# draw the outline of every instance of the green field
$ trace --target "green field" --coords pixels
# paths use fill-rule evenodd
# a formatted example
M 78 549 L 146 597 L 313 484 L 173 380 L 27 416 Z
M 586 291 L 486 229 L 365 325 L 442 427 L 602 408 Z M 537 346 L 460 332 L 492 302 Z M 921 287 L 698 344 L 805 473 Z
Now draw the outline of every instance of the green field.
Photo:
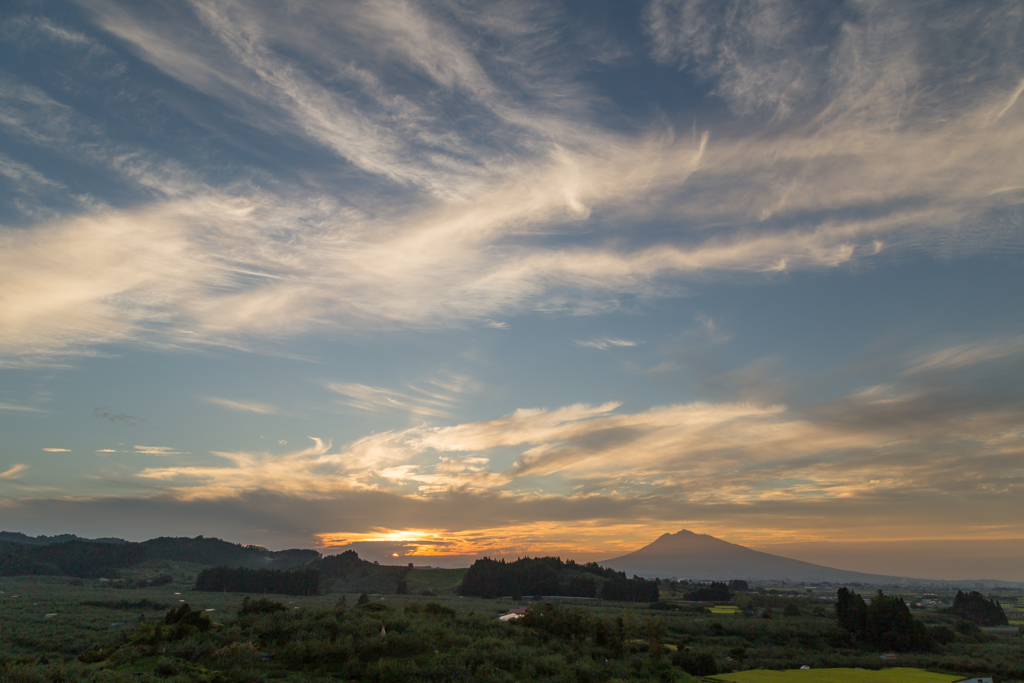
M 876 648 L 854 644 L 838 635 L 831 607 L 811 598 L 801 600 L 801 616 L 781 616 L 785 598 L 761 595 L 768 617 L 735 613 L 735 606 L 715 606 L 711 615 L 701 609 L 667 611 L 644 604 L 598 600 L 550 600 L 563 615 L 557 625 L 497 622 L 510 608 L 536 605 L 532 600 L 488 599 L 452 595 L 464 570 L 412 570 L 407 574 L 409 593 L 368 595 L 369 607 L 357 607 L 361 595 L 351 592 L 304 596 L 269 595 L 284 608 L 278 614 L 240 615 L 245 593 L 195 591 L 192 583 L 201 566 L 160 561 L 121 571 L 122 578 L 139 580 L 166 572 L 173 582 L 149 587 L 118 588 L 113 573 L 110 581 L 53 576 L 0 577 L 0 682 L 37 683 L 56 681 L 179 683 L 226 680 L 231 682 L 389 680 L 414 681 L 532 680 L 579 681 L 689 681 L 685 667 L 703 655 L 721 671 L 730 668 L 746 671 L 717 674 L 714 680 L 733 683 L 950 682 L 958 677 L 927 670 L 998 676 L 1000 683 L 1024 680 L 1022 641 L 1016 633 L 954 632 L 954 640 L 925 651 L 899 653 L 899 664 L 909 668 L 873 670 L 884 665 Z M 185 602 L 213 622 L 206 632 L 179 634 L 168 625 L 158 638 L 152 629 Z M 952 614 L 920 613 L 929 628 L 956 627 Z M 429 587 L 437 597 L 422 595 Z M 793 670 L 806 663 L 812 670 Z M 386 644 L 379 631 L 387 628 Z
M 426 590 L 430 590 L 439 595 L 454 595 L 468 569 L 467 568 L 449 569 L 414 569 L 409 572 L 406 577 L 410 594 L 419 594 Z
M 936 673 L 914 668 L 897 667 L 878 670 L 870 670 L 846 668 L 774 671 L 760 670 L 752 670 L 728 674 L 721 674 L 708 679 L 732 683 L 949 683 L 963 678 L 964 676 Z
M 733 605 L 716 605 L 710 608 L 712 614 L 735 614 L 740 612 L 741 610 L 737 607 Z

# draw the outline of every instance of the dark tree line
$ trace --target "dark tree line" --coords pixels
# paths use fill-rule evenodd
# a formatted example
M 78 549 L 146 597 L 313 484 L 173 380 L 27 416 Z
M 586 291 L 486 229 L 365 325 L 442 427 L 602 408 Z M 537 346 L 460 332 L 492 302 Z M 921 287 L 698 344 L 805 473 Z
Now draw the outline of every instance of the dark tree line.
M 361 559 L 355 551 L 349 550 L 339 554 L 325 557 L 310 564 L 309 568 L 318 570 L 325 591 L 361 592 L 388 593 L 393 592 L 401 593 L 405 581 L 404 590 L 408 593 L 408 584 L 405 579 L 413 567 L 406 565 L 381 565 Z
M 622 574 L 606 581 L 601 588 L 600 597 L 607 600 L 653 603 L 659 601 L 659 589 L 657 580 L 648 580 L 638 576 L 628 579 Z
M 138 544 L 118 544 L 83 541 L 71 541 L 48 545 L 29 545 L 17 543 L 0 542 L 0 574 L 8 576 L 15 575 L 62 575 L 83 578 L 96 578 L 115 575 L 117 569 L 127 567 L 147 559 L 146 551 Z
M 219 591 L 295 595 L 317 595 L 319 590 L 319 574 L 316 570 L 310 569 L 292 571 L 220 567 L 203 569 L 197 576 L 194 591 Z
M 967 593 L 958 590 L 951 607 L 944 611 L 954 614 L 960 618 L 970 621 L 982 626 L 993 626 L 1008 625 L 1008 619 L 999 601 L 992 599 L 986 599 L 979 591 L 971 591 Z
M 858 594 L 844 587 L 837 592 L 836 614 L 837 624 L 854 638 L 881 649 L 896 651 L 913 651 L 930 649 L 933 639 L 925 626 L 911 615 L 909 608 L 902 598 L 885 596 L 881 590 L 868 603 Z
M 146 549 L 148 560 L 167 560 L 217 566 L 280 569 L 292 569 L 301 567 L 321 558 L 320 553 L 314 550 L 303 550 L 297 549 L 278 551 L 271 551 L 258 545 L 243 545 L 224 541 L 220 539 L 198 536 L 194 538 L 180 537 L 161 537 L 142 542 L 140 545 Z
M 460 594 L 491 598 L 506 596 L 523 597 L 546 595 L 593 598 L 598 596 L 604 599 L 654 603 L 658 598 L 658 583 L 637 577 L 626 579 L 626 574 L 591 563 L 581 565 L 571 560 L 564 562 L 555 556 L 535 558 L 520 558 L 513 562 L 483 558 L 475 562 L 463 577 Z
M 272 551 L 256 546 L 244 546 L 212 538 L 158 538 L 140 543 L 105 541 L 66 540 L 62 537 L 51 537 L 46 544 L 26 536 L 31 542 L 0 540 L 0 575 L 63 575 L 81 578 L 95 578 L 116 576 L 118 569 L 128 567 L 147 560 L 167 560 L 220 566 L 284 569 L 301 567 L 320 559 L 320 554 L 313 550 L 294 550 Z M 5 533 L 5 539 L 19 539 L 19 534 Z
M 708 584 L 701 584 L 690 590 L 686 594 L 686 599 L 701 602 L 727 602 L 732 600 L 733 596 L 727 584 L 723 582 L 715 582 Z

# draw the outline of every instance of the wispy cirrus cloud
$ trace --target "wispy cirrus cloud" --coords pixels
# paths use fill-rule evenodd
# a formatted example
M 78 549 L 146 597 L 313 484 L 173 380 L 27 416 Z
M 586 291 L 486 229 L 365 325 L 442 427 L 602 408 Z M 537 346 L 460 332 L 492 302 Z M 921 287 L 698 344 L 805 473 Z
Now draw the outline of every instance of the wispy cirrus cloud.
M 1011 356 L 1020 356 L 1024 350 L 1024 337 L 1012 338 L 969 343 L 939 350 L 917 359 L 910 367 L 903 371 L 903 376 L 929 372 L 959 370 L 990 361 L 1002 359 Z
M 26 464 L 14 464 L 4 471 L 0 473 L 0 479 L 12 480 L 18 478 L 23 471 L 29 469 L 30 465 Z
M 184 455 L 190 453 L 176 450 L 172 447 L 156 446 L 149 446 L 135 445 L 132 452 L 136 454 L 145 455 L 170 456 L 171 455 Z
M 1024 187 L 1024 164 L 1014 152 L 1024 141 L 1018 89 L 1024 74 L 1009 37 L 1017 19 L 998 7 L 963 10 L 964 26 L 917 6 L 813 17 L 829 28 L 819 32 L 795 3 L 752 3 L 724 22 L 715 3 L 652 3 L 646 16 L 656 60 L 695 65 L 750 126 L 715 127 L 683 138 L 661 121 L 629 129 L 606 125 L 607 104 L 564 37 L 561 13 L 523 3 L 482 12 L 463 7 L 411 9 L 402 3 L 313 6 L 282 15 L 274 6 L 206 2 L 168 13 L 161 21 L 121 2 L 86 1 L 100 27 L 124 40 L 172 80 L 206 95 L 251 127 L 337 156 L 357 170 L 343 187 L 305 170 L 315 182 L 299 183 L 253 171 L 242 179 L 212 185 L 206 168 L 112 141 L 111 132 L 37 87 L 5 82 L 3 126 L 29 143 L 74 154 L 79 163 L 106 168 L 136 193 L 132 208 L 71 200 L 63 216 L 3 235 L 0 347 L 8 364 L 43 362 L 124 342 L 178 347 L 217 344 L 245 347 L 314 330 L 457 326 L 530 311 L 593 313 L 680 291 L 686 284 L 786 271 L 832 269 L 921 249 L 955 254 L 1014 248 L 1012 214 Z M 938 56 L 951 30 L 975 50 L 1000 54 L 996 67 L 983 60 L 952 63 Z M 898 26 L 912 27 L 917 49 L 890 38 Z M 451 126 L 451 109 L 476 112 L 460 127 Z M 777 122 L 762 131 L 755 113 L 768 110 Z M 678 232 L 644 231 L 652 224 L 679 226 Z M 944 68 L 958 75 L 932 88 Z
M 47 411 L 43 409 L 31 406 L 18 405 L 16 404 L 0 403 L 0 411 L 15 412 L 43 413 Z
M 262 491 L 299 498 L 322 499 L 379 491 L 407 500 L 432 501 L 463 492 L 482 501 L 495 496 L 563 503 L 583 511 L 591 501 L 633 500 L 629 513 L 651 520 L 694 519 L 704 515 L 777 515 L 787 534 L 809 533 L 822 522 L 816 512 L 814 525 L 804 518 L 811 506 L 830 515 L 854 508 L 869 519 L 868 507 L 895 511 L 916 525 L 945 505 L 983 516 L 978 507 L 1014 509 L 1024 484 L 1018 461 L 1024 449 L 1020 393 L 979 389 L 978 384 L 1003 384 L 1007 372 L 1019 376 L 1018 354 L 1004 357 L 982 378 L 966 375 L 951 383 L 948 374 L 913 375 L 892 384 L 870 387 L 807 407 L 749 402 L 690 402 L 625 413 L 619 403 L 570 405 L 554 409 L 522 409 L 499 418 L 444 426 L 421 426 L 369 435 L 339 448 L 316 438 L 312 447 L 283 454 L 218 452 L 223 463 L 145 468 L 138 476 L 161 485 L 176 498 L 212 500 Z M 948 524 L 948 508 L 939 516 Z
M 143 418 L 122 413 L 112 413 L 108 408 L 103 407 L 94 409 L 94 415 L 99 418 L 105 419 L 111 422 L 116 423 L 120 422 L 134 426 L 134 425 L 140 422 L 145 423 L 148 421 Z
M 326 385 L 328 389 L 344 397 L 340 402 L 344 405 L 364 411 L 381 413 L 404 412 L 412 415 L 428 417 L 450 417 L 458 403 L 464 400 L 466 394 L 476 393 L 481 386 L 469 376 L 450 372 L 444 372 L 415 383 L 407 383 L 402 391 L 350 382 L 331 382 Z
M 47 447 L 42 449 L 43 451 L 48 452 L 71 452 L 70 449 L 54 447 Z
M 630 347 L 637 346 L 639 342 L 609 337 L 595 338 L 588 340 L 575 340 L 575 344 L 579 346 L 593 348 L 601 350 L 605 350 L 616 347 Z
M 259 414 L 274 414 L 278 412 L 276 408 L 268 404 L 244 401 L 236 401 L 228 399 L 213 397 L 202 397 L 202 400 L 234 410 L 244 412 L 251 412 Z
M 345 405 L 370 412 L 386 412 L 399 411 L 417 415 L 440 417 L 449 417 L 453 402 L 446 397 L 428 393 L 409 394 L 380 387 L 376 387 L 355 383 L 329 383 L 326 388 L 345 397 L 341 402 Z

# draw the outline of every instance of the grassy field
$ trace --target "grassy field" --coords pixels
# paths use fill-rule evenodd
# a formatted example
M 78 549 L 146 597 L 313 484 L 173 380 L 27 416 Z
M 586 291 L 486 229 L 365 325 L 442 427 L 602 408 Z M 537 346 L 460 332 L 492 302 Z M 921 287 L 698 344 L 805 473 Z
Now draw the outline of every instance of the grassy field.
M 591 681 L 629 680 L 621 666 L 641 666 L 643 681 L 669 670 L 667 662 L 686 651 L 712 655 L 719 668 L 747 669 L 737 674 L 719 674 L 717 680 L 739 683 L 821 683 L 853 681 L 943 683 L 957 679 L 956 675 L 927 674 L 924 670 L 998 676 L 1001 683 L 1024 680 L 1024 644 L 1016 634 L 957 634 L 954 642 L 931 651 L 899 654 L 899 665 L 911 668 L 864 671 L 884 666 L 875 650 L 853 647 L 837 638 L 834 617 L 807 598 L 801 616 L 785 617 L 775 608 L 770 618 L 753 617 L 721 605 L 713 613 L 652 611 L 647 605 L 593 600 L 557 601 L 589 619 L 604 619 L 625 643 L 625 651 L 605 665 L 603 656 L 586 674 Z M 118 590 L 112 581 L 82 580 L 65 577 L 0 577 L 0 681 L 37 681 L 33 678 L 11 678 L 4 666 L 30 667 L 46 659 L 51 667 L 68 667 L 64 680 L 86 680 L 84 672 L 153 670 L 162 658 L 173 658 L 177 667 L 219 665 L 216 653 L 243 647 L 256 635 L 238 631 L 238 612 L 245 594 L 191 591 L 196 566 L 180 565 L 144 567 L 136 573 L 160 572 L 173 574 L 173 584 Z M 447 655 L 463 661 L 477 634 L 490 630 L 496 618 L 514 606 L 529 605 L 532 601 L 490 600 L 452 595 L 462 570 L 430 569 L 409 572 L 409 595 L 373 595 L 372 600 L 380 609 L 375 635 L 386 620 L 395 646 L 404 638 L 435 638 L 430 626 L 424 633 L 403 632 L 402 620 L 420 619 L 411 611 L 435 601 L 452 612 L 460 634 L 453 635 Z M 184 601 L 216 622 L 207 636 L 166 643 L 167 651 L 143 656 L 124 649 L 126 661 L 85 665 L 76 661 L 79 653 L 126 644 L 146 624 L 153 624 Z M 313 653 L 324 647 L 322 630 L 333 623 L 346 628 L 346 618 L 335 618 L 342 595 L 335 593 L 310 597 L 268 596 L 284 604 L 295 627 Z M 583 648 L 593 647 L 591 640 L 565 641 L 539 633 L 535 637 L 513 627 L 490 635 L 502 638 L 515 633 L 510 652 L 534 666 L 532 656 L 561 661 L 568 682 Z M 290 644 L 291 636 L 279 642 L 267 636 L 252 642 L 276 658 L 257 664 L 268 675 L 307 666 L 285 662 L 302 660 Z M 953 616 L 928 613 L 929 626 L 954 626 Z M 659 664 L 652 659 L 647 647 L 655 636 L 663 653 Z M 344 594 L 348 614 L 354 614 L 359 594 Z M 561 679 L 552 663 L 547 680 Z M 436 592 L 436 599 L 420 594 L 428 587 Z M 805 664 L 814 669 L 786 672 Z M 844 672 L 855 672 L 857 678 L 842 677 Z M 683 673 L 672 667 L 679 681 Z M 490 653 L 480 661 L 493 661 Z
M 462 579 L 469 568 L 447 569 L 413 569 L 406 577 L 410 594 L 420 594 L 427 589 L 438 595 L 455 595 L 457 588 L 461 585 Z
M 708 680 L 736 683 L 948 683 L 963 678 L 963 676 L 938 673 L 912 668 L 898 667 L 878 670 L 869 670 L 845 668 L 777 671 L 755 670 L 716 675 Z
M 713 615 L 714 614 L 734 614 L 740 612 L 739 608 L 733 605 L 715 605 L 710 608 Z

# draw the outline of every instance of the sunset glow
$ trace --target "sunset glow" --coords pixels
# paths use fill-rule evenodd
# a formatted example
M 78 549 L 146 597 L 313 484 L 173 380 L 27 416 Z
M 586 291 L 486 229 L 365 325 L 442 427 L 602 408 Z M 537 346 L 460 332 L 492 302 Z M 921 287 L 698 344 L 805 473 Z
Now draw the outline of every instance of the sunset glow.
M 933 571 L 937 547 L 1005 560 L 1009 579 L 1024 581 L 1024 100 L 1023 17 L 1016 3 L 828 3 L 655 1 L 591 3 L 223 2 L 15 1 L 0 16 L 0 507 L 4 531 L 134 539 L 201 534 L 278 549 L 354 550 L 371 559 L 465 567 L 475 558 L 549 554 L 591 561 L 624 554 L 683 528 L 754 547 L 841 558 L 881 574 L 897 561 L 886 542 L 907 541 L 901 571 Z M 850 556 L 829 545 L 840 540 L 862 548 Z

